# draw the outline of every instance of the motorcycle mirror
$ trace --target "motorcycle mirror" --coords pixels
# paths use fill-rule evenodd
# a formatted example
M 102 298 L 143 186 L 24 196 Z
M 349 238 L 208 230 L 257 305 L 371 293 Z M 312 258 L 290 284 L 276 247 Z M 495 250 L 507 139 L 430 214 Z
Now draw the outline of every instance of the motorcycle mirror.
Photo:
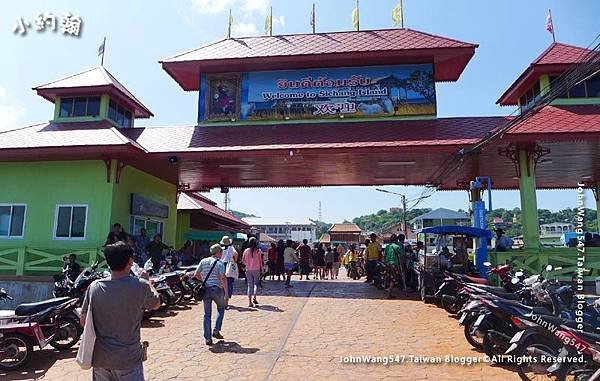
M 491 262 L 487 261 L 482 264 L 486 267 L 490 267 L 492 265 Z
M 518 271 L 515 273 L 515 277 L 521 277 L 525 274 L 521 271 Z
M 545 271 L 551 271 L 553 270 L 553 266 L 549 264 L 548 264 L 545 269 L 547 270 Z
M 519 278 L 515 277 L 514 276 L 511 280 L 512 285 L 513 284 L 517 284 L 519 282 Z

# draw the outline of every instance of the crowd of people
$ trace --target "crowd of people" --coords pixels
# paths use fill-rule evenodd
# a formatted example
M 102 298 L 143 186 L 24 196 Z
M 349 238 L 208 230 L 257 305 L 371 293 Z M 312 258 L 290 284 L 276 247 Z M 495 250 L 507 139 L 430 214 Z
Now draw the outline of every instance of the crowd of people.
M 311 246 L 305 238 L 302 242 L 284 241 L 273 243 L 264 253 L 256 237 L 250 235 L 237 249 L 232 239 L 227 236 L 209 246 L 209 255 L 203 258 L 193 255 L 192 245 L 189 241 L 175 254 L 179 265 L 197 265 L 193 276 L 198 279 L 203 286 L 202 300 L 204 312 L 203 328 L 205 345 L 213 345 L 213 339 L 220 340 L 224 338 L 221 332 L 224 316 L 234 292 L 235 279 L 245 278 L 248 307 L 253 308 L 260 306 L 257 295 L 265 278 L 282 281 L 285 288 L 292 288 L 291 278 L 297 272 L 301 280 L 337 280 L 341 266 L 346 267 L 349 278 L 359 266 L 366 268 L 367 282 L 372 282 L 377 268 L 376 262 L 384 261 L 389 274 L 404 274 L 405 251 L 402 236 L 392 236 L 384 250 L 373 233 L 361 248 L 354 245 L 326 245 L 319 243 Z M 104 252 L 111 276 L 95 282 L 88 288 L 82 308 L 81 323 L 85 326 L 87 316 L 93 311 L 96 340 L 92 363 L 94 379 L 118 379 L 126 374 L 135 379 L 143 380 L 142 356 L 144 351 L 140 347 L 140 323 L 143 309 L 157 309 L 160 305 L 157 292 L 149 281 L 148 274 L 142 270 L 138 276 L 132 276 L 131 270 L 137 262 L 151 261 L 154 265 L 164 259 L 165 251 L 172 251 L 172 247 L 165 244 L 158 233 L 151 240 L 143 228 L 136 237 L 125 233 L 117 222 L 107 237 Z M 65 271 L 69 277 L 74 276 L 81 270 L 73 254 L 65 265 Z M 216 306 L 216 322 L 212 327 L 213 302 Z M 391 284 L 388 296 L 396 282 Z

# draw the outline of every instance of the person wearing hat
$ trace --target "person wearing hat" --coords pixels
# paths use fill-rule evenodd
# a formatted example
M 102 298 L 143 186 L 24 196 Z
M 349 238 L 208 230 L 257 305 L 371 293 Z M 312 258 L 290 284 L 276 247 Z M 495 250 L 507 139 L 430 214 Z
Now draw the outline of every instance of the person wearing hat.
M 499 227 L 496 231 L 497 238 L 496 239 L 496 251 L 504 252 L 508 251 L 512 249 L 513 241 L 513 240 L 508 237 L 504 235 L 504 230 L 500 228 Z
M 219 244 L 222 246 L 222 252 L 221 261 L 224 265 L 226 269 L 229 263 L 237 264 L 238 258 L 238 254 L 236 250 L 233 246 L 233 242 L 229 236 L 223 236 Z M 227 277 L 228 289 L 228 297 L 230 300 L 233 294 L 234 283 L 235 277 Z
M 205 286 L 206 288 L 203 300 L 204 308 L 204 322 L 203 326 L 206 345 L 213 345 L 212 337 L 222 340 L 221 330 L 226 304 L 228 301 L 228 295 L 227 280 L 225 276 L 225 267 L 219 259 L 221 259 L 222 249 L 220 244 L 215 244 L 210 247 L 211 256 L 200 261 L 196 271 L 194 277 L 202 281 L 206 279 Z M 217 317 L 214 330 L 211 333 L 212 304 L 213 300 L 217 306 Z

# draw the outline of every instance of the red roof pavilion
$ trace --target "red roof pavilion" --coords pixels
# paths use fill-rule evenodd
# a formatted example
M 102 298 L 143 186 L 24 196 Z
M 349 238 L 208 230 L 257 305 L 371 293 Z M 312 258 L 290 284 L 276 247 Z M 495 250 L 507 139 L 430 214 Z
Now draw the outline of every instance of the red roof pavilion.
M 520 96 L 538 81 L 540 76 L 546 74 L 553 75 L 557 75 L 562 73 L 581 61 L 591 50 L 571 45 L 554 42 L 539 56 L 532 62 L 529 66 L 503 94 L 496 103 L 503 106 L 512 105 L 516 105 Z
M 226 39 L 161 60 L 163 67 L 180 85 L 185 91 L 198 90 L 200 73 L 211 73 L 331 67 L 379 65 L 410 63 L 434 63 L 435 81 L 456 81 L 472 57 L 478 45 L 409 29 L 386 29 L 380 30 L 284 35 L 236 38 Z

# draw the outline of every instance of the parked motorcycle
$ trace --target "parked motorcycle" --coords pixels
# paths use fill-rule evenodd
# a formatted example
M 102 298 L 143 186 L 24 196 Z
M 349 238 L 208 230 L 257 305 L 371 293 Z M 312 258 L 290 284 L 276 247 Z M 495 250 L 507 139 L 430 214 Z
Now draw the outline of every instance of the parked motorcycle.
M 83 330 L 79 322 L 79 317 L 76 312 L 77 299 L 65 297 L 35 303 L 21 304 L 13 311 L 3 311 L 0 315 L 0 369 L 7 370 L 19 369 L 29 361 L 34 345 L 38 345 L 41 350 L 48 344 L 57 349 L 61 350 L 70 348 L 78 342 Z M 0 293 L 0 298 L 7 299 L 6 293 L 3 289 Z
M 105 276 L 103 273 L 97 271 L 98 263 L 97 261 L 81 272 L 74 282 L 61 280 L 62 281 L 57 281 L 59 275 L 55 275 L 55 287 L 53 293 L 54 297 L 62 297 L 66 296 L 74 298 L 78 298 L 81 304 L 85 295 L 86 290 L 92 282 Z M 68 279 L 68 277 L 64 274 L 64 278 Z

